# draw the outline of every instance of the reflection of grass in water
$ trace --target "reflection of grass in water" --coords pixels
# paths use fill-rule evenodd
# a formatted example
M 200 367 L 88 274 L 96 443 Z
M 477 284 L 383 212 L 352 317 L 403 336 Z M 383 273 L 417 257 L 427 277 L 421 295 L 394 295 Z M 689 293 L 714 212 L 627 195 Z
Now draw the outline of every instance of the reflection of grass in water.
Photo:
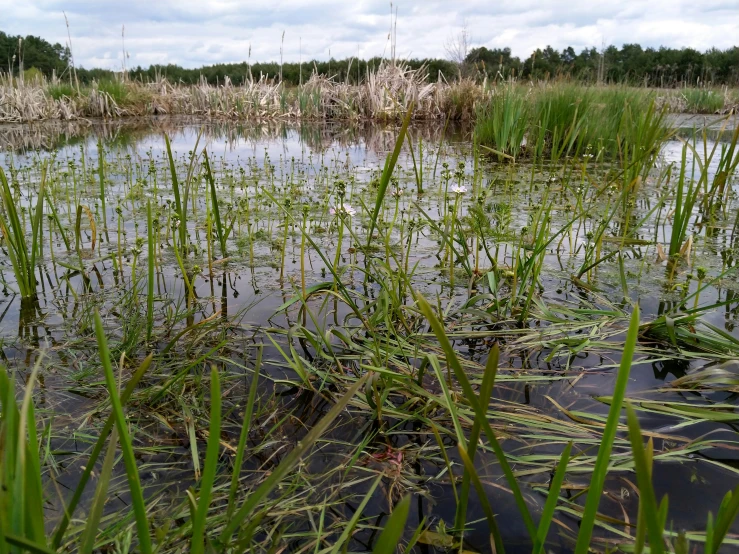
M 31 457 L 44 463 L 25 475 L 82 484 L 71 498 L 50 491 L 56 506 L 72 507 L 50 543 L 55 548 L 133 543 L 146 551 L 144 531 L 160 551 L 268 549 L 271 544 L 314 550 L 323 546 L 375 549 L 397 541 L 410 493 L 420 498 L 444 486 L 455 506 L 453 520 L 418 522 L 417 541 L 460 547 L 471 521 L 484 517 L 498 551 L 509 545 L 511 522 L 522 522 L 533 551 L 550 549 L 555 532 L 578 551 L 619 542 L 630 548 L 648 536 L 651 550 L 668 549 L 660 537 L 674 539 L 669 520 L 656 519 L 649 474 L 652 463 L 689 462 L 694 453 L 731 444 L 717 433 L 693 437 L 684 427 L 736 422 L 732 401 L 714 403 L 711 394 L 736 388 L 728 364 L 739 350 L 739 340 L 702 318 L 714 309 L 721 279 L 731 278 L 734 265 L 730 253 L 715 253 L 705 227 L 694 227 L 693 258 L 655 264 L 658 243 L 666 245 L 676 221 L 707 219 L 733 244 L 734 199 L 720 186 L 735 170 L 735 153 L 723 152 L 726 175 L 697 176 L 709 199 L 676 209 L 679 169 L 651 171 L 637 187 L 625 176 L 651 161 L 627 153 L 653 149 L 662 136 L 637 123 L 623 141 L 623 156 L 610 159 L 565 155 L 539 172 L 542 156 L 526 166 L 495 162 L 445 143 L 438 175 L 435 154 L 411 157 L 400 152 L 373 187 L 378 171 L 357 171 L 343 156 L 251 158 L 237 165 L 210 150 L 205 167 L 199 147 L 191 155 L 120 152 L 107 147 L 105 161 L 74 158 L 50 165 L 48 177 L 60 223 L 51 226 L 45 248 L 70 236 L 80 198 L 90 198 L 90 213 L 103 222 L 101 196 L 119 209 L 127 233 L 97 240 L 95 253 L 60 267 L 43 254 L 37 261 L 40 318 L 23 320 L 15 346 L 33 354 L 43 332 L 58 341 L 37 371 L 46 384 L 33 398 L 79 395 L 89 399 L 89 413 L 65 413 L 79 431 L 73 455 L 65 431 L 52 424 Z M 663 360 L 707 365 L 655 390 L 629 391 L 629 401 L 642 415 L 671 418 L 655 443 L 640 451 L 642 432 L 629 420 L 630 436 L 617 433 L 631 357 L 641 364 Z M 98 480 L 85 524 L 76 510 L 114 424 L 127 461 L 110 466 L 111 478 Z M 42 173 L 41 158 L 30 158 L 8 170 L 10 195 L 29 207 Z M 707 531 L 685 535 L 691 541 L 721 540 L 734 511 L 731 497 Z M 1 528 L 15 545 L 24 536 L 38 544 L 47 538 L 0 516 Z M 671 301 L 639 321 L 639 296 Z M 620 489 L 636 466 L 641 508 Z M 87 253 L 96 229 L 84 223 L 74 237 Z M 268 295 L 279 308 L 266 323 L 258 304 Z M 338 222 L 328 211 L 341 203 L 358 212 Z M 105 498 L 133 498 L 136 510 L 112 502 L 100 513 Z M 6 424 L 4 444 L 17 444 L 18 428 Z M 687 280 L 696 257 L 706 269 L 701 278 Z M 516 504 L 502 511 L 511 496 L 496 485 L 501 472 Z M 16 209 L 20 227 L 30 230 L 30 212 Z M 111 413 L 110 396 L 121 382 L 120 405 Z M 466 506 L 473 493 L 481 499 L 481 514 Z M 696 405 L 675 392 L 684 387 L 702 402 Z M 3 392 L 3 425 L 14 399 Z M 615 387 L 603 384 L 616 365 L 620 361 Z M 586 369 L 583 356 L 602 359 L 598 367 Z M 3 473 L 7 491 L 19 485 Z M 579 119 L 570 105 L 563 120 Z M 393 520 L 376 519 L 394 507 Z M 250 286 L 257 292 L 232 300 Z M 19 286 L 6 271 L 7 287 Z M 421 174 L 425 194 L 416 194 Z M 532 393 L 540 404 L 524 403 Z

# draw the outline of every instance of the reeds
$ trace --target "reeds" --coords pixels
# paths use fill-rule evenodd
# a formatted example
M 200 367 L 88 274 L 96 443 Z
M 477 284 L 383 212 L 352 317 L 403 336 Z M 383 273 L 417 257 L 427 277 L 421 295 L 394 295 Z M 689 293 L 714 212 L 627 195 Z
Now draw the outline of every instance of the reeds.
M 672 231 L 670 236 L 669 251 L 670 258 L 674 259 L 679 255 L 687 236 L 688 225 L 690 221 L 694 216 L 693 209 L 698 199 L 699 187 L 687 173 L 687 154 L 688 148 L 686 144 L 682 150 L 682 155 L 678 178 L 676 186 L 675 203 L 673 209 L 673 214 Z
M 480 83 L 467 79 L 448 81 L 440 76 L 429 75 L 427 67 L 412 69 L 401 62 L 384 61 L 364 74 L 360 84 L 350 84 L 313 73 L 305 83 L 296 87 L 287 87 L 275 80 L 264 77 L 246 80 L 240 85 L 234 85 L 227 76 L 220 85 L 210 85 L 203 79 L 195 85 L 174 84 L 161 77 L 150 82 L 109 80 L 97 81 L 79 90 L 61 82 L 42 79 L 31 82 L 12 82 L 0 72 L 0 122 L 25 122 L 51 119 L 68 120 L 95 117 L 110 119 L 128 116 L 181 115 L 247 119 L 287 118 L 314 119 L 402 119 L 412 101 L 416 103 L 415 117 L 419 119 L 439 119 L 448 117 L 457 120 L 474 119 L 479 106 L 514 89 L 518 97 L 528 95 L 527 84 L 504 81 L 492 86 L 487 82 Z M 734 103 L 728 92 L 703 88 L 663 90 L 617 86 L 616 89 L 629 90 L 635 96 L 654 94 L 660 108 L 664 106 L 675 112 L 714 113 L 727 109 Z M 541 91 L 576 89 L 582 101 L 593 87 L 554 83 L 538 86 Z M 558 142 L 566 134 L 563 125 L 551 126 L 560 130 Z
M 0 167 L 0 192 L 2 200 L 2 214 L 0 214 L 0 230 L 8 249 L 8 253 L 13 269 L 20 294 L 23 299 L 31 299 L 35 297 L 37 288 L 36 275 L 36 260 L 39 253 L 43 230 L 45 187 L 47 170 L 44 164 L 41 175 L 35 208 L 31 213 L 31 241 L 30 248 L 26 238 L 26 228 L 19 218 L 18 213 L 18 199 L 14 197 L 4 171 Z
M 480 143 L 489 146 L 494 149 L 499 159 L 509 156 L 516 160 L 525 145 L 525 139 L 529 126 L 529 119 L 530 107 L 525 92 L 511 85 L 496 92 L 487 106 L 481 107 L 477 117 L 475 129 L 476 136 Z

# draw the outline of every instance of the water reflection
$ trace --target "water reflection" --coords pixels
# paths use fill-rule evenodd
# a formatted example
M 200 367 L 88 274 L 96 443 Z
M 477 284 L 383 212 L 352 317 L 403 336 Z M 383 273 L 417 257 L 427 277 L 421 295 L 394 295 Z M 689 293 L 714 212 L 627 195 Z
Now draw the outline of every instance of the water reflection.
M 162 116 L 105 121 L 101 120 L 51 121 L 37 123 L 0 125 L 0 150 L 21 153 L 39 150 L 48 152 L 81 145 L 92 147 L 101 139 L 108 147 L 143 149 L 160 142 L 164 133 L 177 138 L 192 137 L 202 130 L 203 137 L 216 153 L 253 149 L 257 145 L 299 143 L 314 152 L 321 152 L 331 147 L 351 148 L 362 145 L 375 152 L 386 152 L 394 146 L 399 126 L 395 123 L 382 123 L 363 121 L 307 121 L 301 122 L 273 120 L 250 122 L 239 122 L 224 120 L 207 120 L 185 117 Z M 471 126 L 449 121 L 445 134 L 443 122 L 412 122 L 410 131 L 413 142 L 438 143 L 443 133 L 447 141 L 469 140 L 471 134 Z

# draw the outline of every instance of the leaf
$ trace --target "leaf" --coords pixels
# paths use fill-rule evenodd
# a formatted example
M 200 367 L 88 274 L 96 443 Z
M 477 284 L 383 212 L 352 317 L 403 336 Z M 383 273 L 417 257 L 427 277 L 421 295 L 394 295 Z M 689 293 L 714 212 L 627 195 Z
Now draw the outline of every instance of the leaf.
M 319 437 L 325 432 L 344 409 L 359 389 L 364 385 L 370 374 L 366 374 L 356 381 L 329 411 L 306 435 L 261 484 L 257 489 L 250 494 L 248 498 L 234 516 L 230 519 L 218 540 L 224 544 L 228 542 L 233 534 L 246 519 L 250 517 L 259 503 L 289 472 L 298 461 L 312 446 Z
M 395 552 L 398 544 L 403 535 L 410 507 L 410 503 L 411 495 L 408 494 L 396 505 L 373 549 L 373 554 L 391 554 Z
M 549 528 L 553 519 L 561 487 L 563 483 L 573 444 L 571 440 L 566 446 L 561 456 L 554 475 L 551 481 L 549 490 L 539 523 L 537 543 L 534 549 L 534 554 L 543 553 Z
M 329 282 L 324 282 L 316 284 L 306 288 L 305 293 L 305 299 L 314 294 L 321 291 L 330 290 L 334 287 L 334 281 Z M 295 295 L 276 309 L 275 312 L 278 313 L 285 310 L 292 305 L 304 299 L 303 294 L 301 293 Z
M 453 370 L 462 389 L 465 397 L 475 412 L 476 421 L 479 420 L 504 474 L 507 482 L 513 493 L 519 511 L 532 541 L 536 540 L 536 528 L 518 483 L 505 454 L 486 417 L 486 412 L 477 400 L 477 396 L 472 389 L 468 379 L 444 330 L 443 326 L 426 300 L 421 295 L 414 293 L 419 308 L 428 321 L 444 352 L 448 363 Z
M 332 547 L 331 553 L 334 554 L 339 553 L 341 548 L 353 532 L 357 523 L 362 515 L 364 510 L 371 499 L 376 489 L 383 477 L 381 473 L 373 482 L 370 488 L 360 503 L 354 511 L 352 518 L 344 525 L 344 529 L 341 535 Z
M 152 554 L 152 549 L 144 499 L 131 439 L 128 433 L 127 423 L 123 411 L 110 360 L 110 355 L 100 315 L 97 309 L 94 310 L 94 316 L 99 355 L 101 360 L 117 429 L 120 436 L 120 440 L 133 508 L 136 524 L 140 550 L 145 554 Z
M 503 554 L 505 550 L 501 535 L 491 506 L 486 492 L 483 485 L 467 452 L 460 442 L 458 445 L 458 450 L 465 468 L 465 474 L 468 475 L 476 491 L 484 514 L 487 520 L 490 533 L 494 542 L 496 554 Z
M 367 236 L 368 236 L 367 248 L 369 248 L 372 240 L 372 236 L 375 229 L 378 216 L 381 209 L 383 200 L 387 190 L 394 168 L 396 164 L 403 145 L 405 135 L 413 113 L 414 105 L 412 101 L 405 117 L 393 151 L 390 157 L 386 159 L 386 162 L 380 179 L 375 206 L 371 216 L 370 224 Z
M 262 360 L 263 350 L 263 345 L 259 345 L 257 351 L 257 355 L 254 367 L 254 371 L 249 390 L 247 404 L 245 411 L 234 463 L 229 493 L 229 498 L 226 512 L 228 520 L 232 516 L 235 505 L 235 499 L 240 477 L 242 465 L 246 448 L 246 444 L 251 426 L 251 421 L 253 414 Z
M 100 474 L 98 483 L 82 537 L 80 540 L 79 552 L 83 554 L 89 554 L 93 552 L 95 540 L 97 535 L 99 524 L 103 513 L 103 509 L 107 499 L 107 493 L 115 457 L 117 441 L 117 432 L 114 428 L 110 436 L 108 450 L 106 454 Z
M 603 433 L 588 491 L 575 550 L 575 554 L 587 554 L 591 542 L 592 534 L 606 476 L 611 459 L 611 451 L 619 423 L 620 415 L 639 331 L 639 308 L 636 304 L 633 310 L 627 335 L 622 354 L 621 362 L 613 394 L 613 399 Z
M 216 226 L 216 230 L 220 245 L 221 250 L 221 254 L 223 258 L 227 257 L 226 244 L 226 235 L 224 231 L 221 219 L 216 190 L 215 180 L 211 170 L 210 164 L 206 149 L 203 149 L 205 172 L 206 178 L 209 184 L 211 199 L 211 203 Z
M 204 537 L 206 520 L 211 498 L 211 492 L 215 478 L 220 449 L 221 396 L 220 384 L 218 371 L 215 365 L 211 365 L 211 376 L 210 399 L 211 403 L 209 432 L 204 470 L 200 486 L 200 496 L 195 517 L 192 522 L 191 553 L 200 554 L 204 552 Z
M 631 405 L 627 402 L 627 418 L 634 462 L 639 490 L 640 503 L 644 504 L 641 512 L 646 522 L 646 528 L 649 538 L 650 554 L 660 554 L 664 551 L 663 536 L 664 529 L 659 519 L 659 511 L 652 483 L 650 470 L 642 441 L 642 436 L 636 415 Z
M 61 543 L 70 520 L 81 498 L 96 462 L 105 445 L 105 441 L 115 424 L 115 415 L 111 413 L 108 418 L 88 459 L 82 474 L 79 479 L 72 498 L 64 509 L 62 518 L 54 534 L 52 545 L 54 549 L 58 549 Z M 125 405 L 142 377 L 149 367 L 153 358 L 153 354 L 149 354 L 141 364 L 128 382 L 124 390 L 120 396 L 120 401 L 121 405 Z

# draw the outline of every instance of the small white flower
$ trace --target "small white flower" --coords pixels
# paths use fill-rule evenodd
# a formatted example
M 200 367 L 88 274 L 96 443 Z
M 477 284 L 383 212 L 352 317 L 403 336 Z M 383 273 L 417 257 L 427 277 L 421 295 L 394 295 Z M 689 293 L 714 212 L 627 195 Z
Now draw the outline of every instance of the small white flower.
M 393 190 L 391 194 L 393 197 L 398 198 L 403 195 L 403 191 L 401 188 L 397 188 Z
M 342 216 L 347 215 L 352 216 L 356 214 L 356 210 L 348 204 L 342 204 L 337 206 L 330 209 L 330 213 L 333 215 L 337 215 Z
M 464 186 L 460 185 L 454 185 L 451 190 L 455 193 L 460 195 L 465 193 L 468 189 Z

